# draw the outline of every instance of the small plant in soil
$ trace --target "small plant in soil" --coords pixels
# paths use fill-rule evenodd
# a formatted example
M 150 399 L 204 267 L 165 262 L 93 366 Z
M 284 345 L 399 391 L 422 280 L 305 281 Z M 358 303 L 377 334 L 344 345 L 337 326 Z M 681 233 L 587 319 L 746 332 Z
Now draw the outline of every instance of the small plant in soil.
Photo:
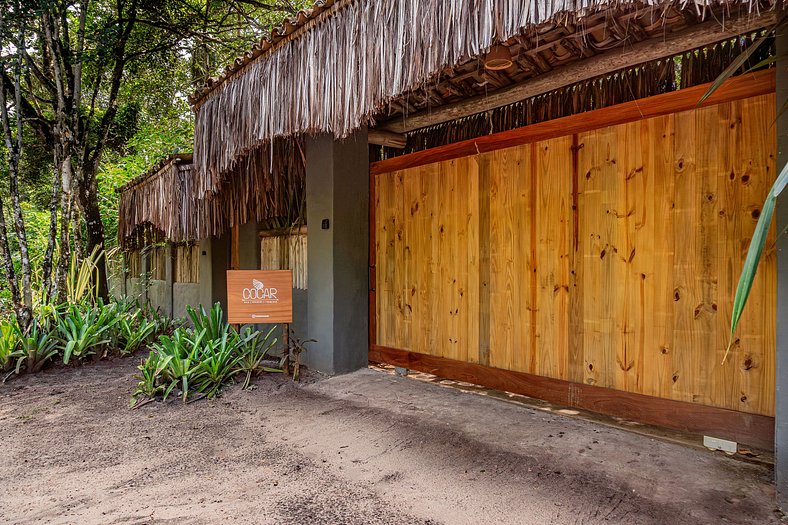
M 300 375 L 300 355 L 307 350 L 306 345 L 317 341 L 313 339 L 303 340 L 295 336 L 295 332 L 290 329 L 290 336 L 288 342 L 288 351 L 283 357 L 280 366 L 283 366 L 285 360 L 291 355 L 293 359 L 293 381 L 299 381 Z
M 22 352 L 19 348 L 19 340 L 16 319 L 11 320 L 4 320 L 0 321 L 0 372 L 7 372 L 13 369 L 16 364 L 17 359 L 22 356 Z
M 17 333 L 20 355 L 17 361 L 15 372 L 18 375 L 23 366 L 26 372 L 31 373 L 35 373 L 41 371 L 46 364 L 58 354 L 58 339 L 53 335 L 52 328 L 34 319 L 25 332 L 18 324 L 14 324 L 14 329 Z
M 277 342 L 277 338 L 272 337 L 275 327 L 270 329 L 264 336 L 261 332 L 254 331 L 249 325 L 243 328 L 243 339 L 246 341 L 242 349 L 242 353 L 241 358 L 238 364 L 241 373 L 245 374 L 245 379 L 242 389 L 249 389 L 252 375 L 258 375 L 262 372 L 277 373 L 281 373 L 283 369 L 279 368 L 266 367 L 263 363 L 268 357 L 268 352 L 274 347 Z

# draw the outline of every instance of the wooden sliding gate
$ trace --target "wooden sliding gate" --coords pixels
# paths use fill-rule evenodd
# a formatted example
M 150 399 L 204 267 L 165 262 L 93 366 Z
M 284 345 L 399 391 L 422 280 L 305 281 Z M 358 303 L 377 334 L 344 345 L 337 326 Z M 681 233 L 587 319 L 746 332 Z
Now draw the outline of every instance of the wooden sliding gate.
M 765 448 L 772 448 L 775 383 L 776 272 L 773 231 L 730 357 L 721 364 L 727 344 L 732 301 L 742 263 L 764 199 L 775 178 L 776 139 L 773 71 L 733 78 L 701 108 L 695 108 L 705 85 L 375 163 L 372 167 L 371 310 L 370 358 L 609 414 L 726 438 Z

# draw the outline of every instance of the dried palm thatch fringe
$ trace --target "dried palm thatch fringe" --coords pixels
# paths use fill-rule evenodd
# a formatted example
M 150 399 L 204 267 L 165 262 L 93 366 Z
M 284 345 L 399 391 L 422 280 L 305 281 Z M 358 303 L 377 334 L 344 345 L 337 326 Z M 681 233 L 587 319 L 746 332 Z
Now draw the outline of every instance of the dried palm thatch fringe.
M 204 193 L 191 163 L 168 161 L 120 190 L 118 237 L 120 244 L 125 250 L 165 239 L 176 242 L 197 240 L 224 233 L 235 224 L 279 218 L 289 224 L 299 222 L 305 216 L 305 173 L 302 140 L 298 137 L 274 140 L 272 148 L 266 144 L 241 157 L 235 165 L 236 169 L 210 192 Z
M 364 125 L 372 124 L 373 116 L 392 98 L 433 81 L 443 68 L 457 63 L 462 57 L 479 56 L 494 43 L 517 34 L 529 34 L 545 24 L 566 23 L 582 26 L 584 15 L 610 9 L 612 16 L 621 9 L 633 9 L 646 5 L 679 6 L 702 18 L 704 13 L 720 6 L 757 11 L 761 5 L 773 5 L 774 0 L 687 0 L 614 1 L 591 0 L 342 0 L 335 2 L 323 2 L 332 6 L 250 62 L 237 74 L 200 99 L 196 114 L 194 155 L 198 175 L 195 180 L 204 192 L 218 185 L 241 158 L 259 145 L 275 138 L 302 133 L 328 132 L 342 139 Z M 661 10 L 655 8 L 652 16 L 659 18 Z
M 293 271 L 293 288 L 306 290 L 308 280 L 307 275 L 307 246 L 308 238 L 306 233 L 286 233 L 286 234 L 262 237 L 260 245 L 261 263 L 260 268 L 264 270 L 284 270 L 289 269 Z
M 374 161 L 509 130 L 575 114 L 602 108 L 667 92 L 711 82 L 753 43 L 761 33 L 754 34 L 694 50 L 662 60 L 654 61 L 579 83 L 486 112 L 420 129 L 406 134 L 407 140 L 405 149 L 383 148 L 376 146 L 370 148 L 370 160 Z M 762 53 L 752 57 L 743 69 L 748 69 L 767 57 L 774 50 L 768 46 L 761 46 Z
M 174 282 L 179 283 L 198 283 L 200 279 L 200 249 L 199 244 L 189 243 L 183 243 L 176 246 L 173 251 Z

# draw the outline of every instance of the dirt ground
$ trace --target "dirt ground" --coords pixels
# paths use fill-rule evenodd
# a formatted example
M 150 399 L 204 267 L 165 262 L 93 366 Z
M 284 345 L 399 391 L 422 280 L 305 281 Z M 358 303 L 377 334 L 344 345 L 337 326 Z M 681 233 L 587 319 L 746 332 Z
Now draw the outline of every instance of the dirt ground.
M 97 523 L 446 524 L 764 524 L 780 522 L 774 508 L 770 468 L 578 419 L 370 370 L 295 386 L 278 376 L 266 376 L 250 392 L 231 387 L 222 398 L 213 401 L 153 403 L 136 410 L 128 409 L 135 363 L 128 359 L 18 378 L 0 387 L 0 520 L 4 523 Z

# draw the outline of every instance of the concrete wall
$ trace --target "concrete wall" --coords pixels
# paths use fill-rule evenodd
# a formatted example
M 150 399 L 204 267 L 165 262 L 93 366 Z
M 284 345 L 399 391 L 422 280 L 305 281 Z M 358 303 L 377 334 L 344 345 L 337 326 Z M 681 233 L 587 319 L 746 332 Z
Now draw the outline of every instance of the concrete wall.
M 145 302 L 144 291 L 141 282 L 141 278 L 134 276 L 136 277 L 130 277 L 127 279 L 126 290 L 126 297 L 133 301 Z
M 788 234 L 778 235 L 776 248 L 777 272 L 777 319 L 784 319 L 777 322 L 776 335 L 775 452 L 775 472 L 778 506 L 784 511 L 788 511 L 788 322 L 784 322 L 788 317 Z M 781 110 L 788 101 L 788 34 L 784 31 L 776 30 L 776 37 L 778 62 L 777 67 L 776 104 L 777 112 L 776 119 L 777 147 L 778 152 L 777 168 L 778 174 L 788 162 L 788 112 Z M 777 196 L 776 211 L 776 230 L 783 233 L 788 227 L 788 187 Z
M 187 305 L 195 307 L 200 304 L 200 283 L 173 283 L 172 293 L 174 298 L 172 298 L 173 308 L 172 317 L 187 319 L 186 307 Z
M 305 362 L 312 367 L 329 374 L 349 372 L 366 366 L 368 362 L 368 299 L 369 187 L 368 146 L 365 130 L 340 143 L 327 135 L 312 137 L 307 141 L 306 154 L 307 171 L 306 176 L 307 208 L 309 231 L 308 254 L 308 336 L 317 340 L 306 354 Z
M 147 293 L 147 301 L 153 309 L 157 311 L 162 315 L 172 317 L 172 285 L 163 280 L 151 279 L 149 282 Z
M 207 308 L 218 302 L 221 304 L 222 310 L 226 313 L 227 309 L 226 292 L 226 272 L 230 265 L 230 234 L 229 232 L 219 237 L 214 237 L 210 238 L 211 246 L 210 268 L 211 284 L 210 292 L 205 296 L 210 298 L 209 301 L 203 303 Z

